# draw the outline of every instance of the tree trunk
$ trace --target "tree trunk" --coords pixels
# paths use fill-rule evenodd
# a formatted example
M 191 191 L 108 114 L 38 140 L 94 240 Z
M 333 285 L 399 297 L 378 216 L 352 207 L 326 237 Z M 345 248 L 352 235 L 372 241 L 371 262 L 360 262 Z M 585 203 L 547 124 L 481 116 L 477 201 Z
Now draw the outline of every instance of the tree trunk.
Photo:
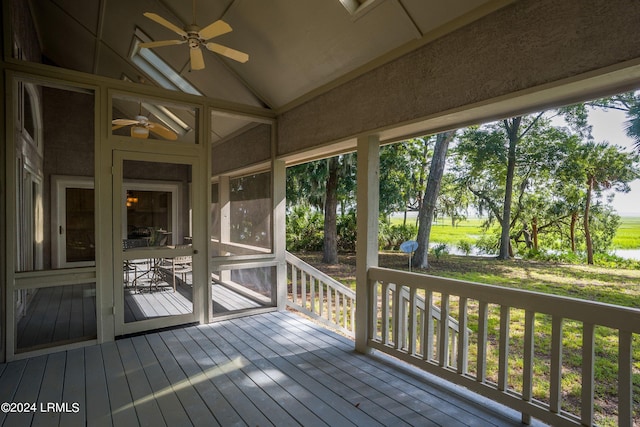
M 418 247 L 413 257 L 413 265 L 418 268 L 428 268 L 428 251 L 431 228 L 438 195 L 445 166 L 447 153 L 449 144 L 455 135 L 455 130 L 437 134 L 435 146 L 426 188 L 418 216 L 419 226 L 417 239 Z
M 586 196 L 585 209 L 583 221 L 584 227 L 585 237 L 587 253 L 587 260 L 588 264 L 594 265 L 592 240 L 590 235 L 589 224 L 589 213 L 590 209 L 591 195 L 593 187 L 593 178 L 590 178 L 588 182 L 588 187 Z
M 533 247 L 534 251 L 538 252 L 538 226 L 537 219 L 535 216 L 532 221 L 532 233 Z
M 324 215 L 324 233 L 323 256 L 322 262 L 328 264 L 338 264 L 337 239 L 337 206 L 338 202 L 337 198 L 339 158 L 337 156 L 328 160 L 328 175 L 326 185 L 326 191 Z
M 512 195 L 516 161 L 516 146 L 519 138 L 518 133 L 522 117 L 516 117 L 512 119 L 504 121 L 509 141 L 508 154 L 507 175 L 506 179 L 504 205 L 503 206 L 503 215 L 501 225 L 501 233 L 499 259 L 510 259 L 510 230 Z
M 571 249 L 572 253 L 576 252 L 575 231 L 576 226 L 578 218 L 578 214 L 577 212 L 573 212 L 571 216 L 570 231 L 570 235 Z

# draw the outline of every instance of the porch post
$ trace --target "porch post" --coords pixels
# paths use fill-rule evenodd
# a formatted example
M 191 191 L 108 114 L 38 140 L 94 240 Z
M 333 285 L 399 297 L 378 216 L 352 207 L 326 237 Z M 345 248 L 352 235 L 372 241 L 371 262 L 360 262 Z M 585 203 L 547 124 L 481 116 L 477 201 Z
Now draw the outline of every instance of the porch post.
M 369 307 L 370 290 L 367 276 L 368 268 L 378 266 L 378 227 L 379 205 L 379 137 L 375 135 L 358 137 L 357 144 L 357 228 L 356 281 L 356 314 L 355 335 L 356 341 L 355 345 L 356 351 L 364 353 L 370 352 L 367 342 L 369 333 L 368 329 L 370 312 Z
M 230 241 L 230 228 L 231 230 L 230 216 L 231 212 L 230 207 L 230 176 L 220 176 L 218 183 L 218 195 L 220 214 L 220 225 L 219 236 L 220 248 L 224 248 Z M 219 271 L 219 279 L 222 281 L 230 281 L 231 277 L 230 270 Z
M 273 205 L 273 229 L 272 233 L 274 254 L 277 261 L 277 267 L 276 282 L 272 294 L 272 303 L 280 310 L 285 310 L 286 306 L 287 290 L 287 280 L 286 261 L 285 257 L 286 251 L 286 169 L 285 162 L 281 160 L 273 160 L 272 165 Z

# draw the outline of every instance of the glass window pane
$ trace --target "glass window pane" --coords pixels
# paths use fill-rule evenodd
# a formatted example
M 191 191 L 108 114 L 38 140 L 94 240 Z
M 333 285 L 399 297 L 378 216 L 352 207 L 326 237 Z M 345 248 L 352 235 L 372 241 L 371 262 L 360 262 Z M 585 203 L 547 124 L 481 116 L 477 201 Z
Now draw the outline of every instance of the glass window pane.
M 14 87 L 17 91 L 15 108 L 16 112 L 15 154 L 16 162 L 15 189 L 16 229 L 15 241 L 16 271 L 29 271 L 94 265 L 95 234 L 93 193 L 94 169 L 94 93 L 72 88 L 50 87 L 16 79 Z M 83 185 L 75 185 L 76 181 Z
M 95 296 L 96 292 L 95 284 L 80 284 L 21 290 L 15 291 L 16 308 L 15 314 L 16 330 L 16 352 L 20 352 L 30 350 L 92 339 L 97 337 Z
M 141 239 L 146 241 L 145 246 L 163 246 L 190 243 L 191 238 L 190 213 L 191 205 L 189 188 L 192 178 L 191 166 L 187 164 L 168 163 L 127 160 L 123 161 L 123 193 L 124 202 L 122 239 L 134 240 Z
M 272 236 L 271 215 L 272 211 L 271 188 L 271 173 L 264 173 L 230 180 L 230 242 L 234 243 L 240 253 L 270 253 L 272 246 Z
M 94 207 L 94 190 L 82 188 L 66 188 L 66 201 L 65 205 L 66 211 L 66 238 L 65 242 L 66 248 L 66 259 L 67 263 L 87 261 L 95 261 L 95 243 L 94 238 L 95 234 Z
M 127 323 L 156 318 L 176 315 L 189 314 L 193 312 L 193 289 L 191 256 L 179 256 L 172 258 L 143 258 L 127 260 L 123 262 L 124 321 Z
M 158 101 L 126 96 L 113 96 L 112 101 L 112 134 L 146 140 L 173 141 L 177 143 L 189 143 L 198 144 L 197 127 L 197 109 L 189 106 L 163 104 Z
M 258 267 L 256 268 L 238 268 L 231 270 L 227 269 L 214 272 L 213 277 L 212 292 L 213 314 L 216 315 L 236 311 L 264 307 L 269 307 L 273 305 L 272 296 L 275 295 L 276 267 Z

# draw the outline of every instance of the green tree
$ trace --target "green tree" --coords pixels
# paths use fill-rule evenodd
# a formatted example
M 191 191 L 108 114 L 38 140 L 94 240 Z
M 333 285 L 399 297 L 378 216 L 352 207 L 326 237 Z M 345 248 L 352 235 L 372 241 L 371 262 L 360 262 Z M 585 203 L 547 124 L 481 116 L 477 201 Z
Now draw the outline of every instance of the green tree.
M 454 130 L 437 134 L 433 155 L 431 160 L 427 183 L 419 210 L 418 219 L 419 226 L 417 239 L 418 247 L 413 256 L 413 264 L 418 268 L 428 268 L 428 253 L 430 237 L 430 233 L 437 201 L 444 171 L 449 144 L 455 136 L 456 131 Z
M 606 110 L 613 109 L 625 112 L 627 117 L 625 128 L 627 135 L 635 141 L 635 149 L 640 155 L 640 91 L 635 91 L 618 94 L 610 97 L 597 99 L 584 104 L 585 105 Z
M 639 176 L 637 166 L 638 156 L 626 152 L 620 147 L 604 142 L 597 143 L 590 141 L 581 146 L 577 152 L 575 162 L 579 167 L 586 190 L 584 206 L 583 225 L 585 236 L 588 264 L 593 264 L 593 245 L 590 227 L 590 211 L 593 198 L 603 190 L 612 189 L 619 192 L 628 192 L 630 189 L 628 184 Z
M 338 205 L 342 206 L 341 213 L 344 214 L 347 208 L 354 198 L 353 193 L 355 186 L 355 154 L 352 153 L 307 163 L 289 168 L 287 172 L 287 202 L 289 207 L 299 205 L 307 205 L 324 212 L 323 231 L 323 262 L 330 264 L 338 263 L 338 243 L 337 218 Z
M 477 209 L 481 213 L 488 213 L 487 229 L 495 219 L 501 226 L 499 249 L 499 258 L 504 259 L 512 257 L 511 236 L 513 225 L 523 221 L 521 217 L 527 213 L 533 218 L 530 211 L 535 204 L 526 201 L 544 175 L 549 176 L 551 171 L 555 170 L 562 157 L 563 146 L 570 135 L 564 130 L 551 126 L 549 119 L 544 118 L 542 112 L 535 115 L 517 117 L 470 128 L 465 131 L 457 147 L 457 173 L 460 185 L 464 185 L 474 196 Z

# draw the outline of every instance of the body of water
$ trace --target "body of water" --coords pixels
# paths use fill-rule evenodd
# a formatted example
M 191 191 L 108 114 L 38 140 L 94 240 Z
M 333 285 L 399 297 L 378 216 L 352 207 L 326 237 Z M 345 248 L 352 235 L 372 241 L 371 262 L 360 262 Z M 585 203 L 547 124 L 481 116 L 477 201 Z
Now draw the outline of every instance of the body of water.
M 614 250 L 614 254 L 620 257 L 625 259 L 629 259 L 640 260 L 640 249 L 617 249 L 619 250 Z

